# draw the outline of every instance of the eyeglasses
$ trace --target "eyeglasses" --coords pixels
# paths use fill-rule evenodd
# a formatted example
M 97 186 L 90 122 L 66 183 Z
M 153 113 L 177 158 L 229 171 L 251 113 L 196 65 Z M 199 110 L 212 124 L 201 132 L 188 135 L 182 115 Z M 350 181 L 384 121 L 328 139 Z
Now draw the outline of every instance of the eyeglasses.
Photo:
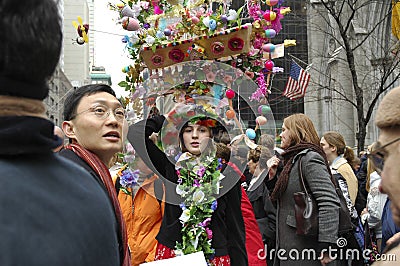
M 400 137 L 389 142 L 382 146 L 381 146 L 374 150 L 370 152 L 371 151 L 367 151 L 367 157 L 372 163 L 374 167 L 378 174 L 382 174 L 380 173 L 384 170 L 383 169 L 385 158 L 384 154 L 382 152 L 383 149 L 396 142 L 400 140 Z
M 87 112 L 91 112 L 93 114 L 98 118 L 102 120 L 104 120 L 108 118 L 111 112 L 113 113 L 116 120 L 120 122 L 124 122 L 123 121 L 126 117 L 126 112 L 124 108 L 120 107 L 113 110 L 112 109 L 105 106 L 99 105 L 101 106 L 92 107 L 77 114 L 73 115 L 70 119 L 71 120 L 75 119 L 77 116 Z

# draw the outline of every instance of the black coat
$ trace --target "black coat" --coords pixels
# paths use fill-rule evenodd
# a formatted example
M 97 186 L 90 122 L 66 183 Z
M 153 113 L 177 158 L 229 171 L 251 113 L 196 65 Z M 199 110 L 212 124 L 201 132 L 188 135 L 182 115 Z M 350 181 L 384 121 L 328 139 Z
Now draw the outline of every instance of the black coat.
M 160 131 L 165 119 L 164 116 L 155 116 L 149 119 L 141 121 L 129 127 L 128 138 L 137 152 L 144 161 L 164 182 L 166 189 L 165 199 L 166 201 L 164 215 L 160 231 L 156 238 L 160 243 L 174 250 L 177 241 L 180 242 L 182 238 L 181 230 L 182 226 L 179 218 L 183 212 L 178 204 L 182 201 L 181 200 L 175 189 L 177 183 L 178 177 L 175 170 L 175 164 L 168 159 L 164 152 L 159 149 L 149 138 L 152 133 Z M 243 218 L 241 212 L 241 188 L 237 179 L 229 185 L 223 186 L 225 190 L 217 201 L 218 205 L 212 216 L 211 229 L 213 233 L 212 247 L 215 249 L 215 256 L 221 256 L 230 255 L 232 266 L 247 266 L 247 257 L 245 247 L 245 234 Z M 224 180 L 229 180 L 227 176 Z
M 80 167 L 69 161 L 51 152 L 61 142 L 53 134 L 54 125 L 50 121 L 35 117 L 0 117 L 0 186 L 2 190 L 0 194 L 0 265 L 69 265 L 73 266 L 102 265 L 106 266 L 115 265 L 120 265 L 117 234 L 117 224 L 112 205 L 107 195 L 95 179 Z
M 267 187 L 265 183 L 266 179 L 268 180 L 268 170 L 264 170 L 261 174 L 259 178 L 247 192 L 248 197 L 253 207 L 254 213 L 259 226 L 263 241 L 271 248 L 275 247 L 276 231 L 276 209 L 270 198 L 269 192 Z

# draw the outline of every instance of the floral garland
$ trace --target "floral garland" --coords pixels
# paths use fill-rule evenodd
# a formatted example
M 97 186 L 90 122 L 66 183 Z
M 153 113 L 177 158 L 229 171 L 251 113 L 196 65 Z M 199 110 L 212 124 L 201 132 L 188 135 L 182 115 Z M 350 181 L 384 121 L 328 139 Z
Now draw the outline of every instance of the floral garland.
M 217 209 L 217 202 L 216 197 L 219 193 L 219 182 L 223 176 L 220 172 L 222 166 L 221 161 L 214 156 L 204 155 L 196 157 L 186 152 L 180 156 L 176 164 L 176 169 L 178 176 L 178 185 L 176 191 L 182 198 L 182 202 L 180 206 L 182 210 L 182 214 L 179 219 L 182 224 L 182 241 L 176 243 L 175 250 L 176 254 L 187 254 L 202 251 L 209 260 L 213 258 L 215 252 L 211 245 L 213 233 L 209 226 L 211 221 L 212 214 Z
M 138 184 L 138 182 L 140 171 L 137 169 L 132 171 L 132 170 L 126 167 L 125 167 L 120 170 L 117 175 L 121 178 L 120 179 L 119 181 L 121 186 L 120 190 L 124 192 L 124 193 L 128 195 L 132 195 L 131 191 L 127 189 L 131 189 Z
M 118 172 L 117 174 L 120 178 L 119 182 L 121 186 L 120 190 L 126 194 L 128 195 L 132 195 L 132 191 L 131 193 L 132 188 L 138 185 L 140 174 L 140 170 L 136 169 L 136 170 L 131 170 L 131 168 L 133 169 L 133 165 L 135 161 L 136 158 L 134 149 L 132 145 L 128 142 L 125 145 L 126 152 L 125 154 L 121 154 L 118 156 L 122 156 L 122 160 L 124 164 Z

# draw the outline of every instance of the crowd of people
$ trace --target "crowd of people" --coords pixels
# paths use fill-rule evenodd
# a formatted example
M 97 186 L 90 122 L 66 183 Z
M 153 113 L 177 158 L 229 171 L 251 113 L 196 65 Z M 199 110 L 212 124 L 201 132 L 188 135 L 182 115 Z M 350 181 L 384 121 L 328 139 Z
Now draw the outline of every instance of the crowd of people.
M 244 134 L 231 136 L 218 115 L 187 97 L 164 114 L 156 110 L 140 121 L 129 125 L 125 108 L 110 86 L 102 84 L 85 85 L 70 92 L 64 103 L 64 120 L 60 129 L 46 118 L 43 101 L 48 93 L 47 81 L 54 71 L 59 59 L 62 41 L 62 25 L 57 5 L 53 0 L 22 0 L 23 10 L 10 0 L 0 2 L 0 82 L 0 182 L 2 189 L 0 196 L 0 265 L 140 265 L 157 260 L 169 259 L 200 251 L 208 265 L 219 266 L 308 265 L 396 265 L 400 255 L 400 146 L 400 87 L 392 89 L 383 99 L 377 110 L 375 124 L 380 130 L 379 139 L 368 147 L 366 153 L 357 157 L 339 132 L 329 131 L 319 136 L 310 118 L 304 114 L 292 114 L 283 120 L 280 146 L 276 145 L 274 136 L 262 134 L 252 141 Z M 316 234 L 300 233 L 294 195 L 306 187 L 316 204 Z M 341 195 L 346 201 L 346 210 L 355 228 L 343 235 L 340 231 Z M 331 253 L 352 248 L 358 250 L 362 256 L 369 250 L 368 257 L 350 257 Z M 173 155 L 164 151 L 165 137 L 175 138 L 176 149 Z M 348 245 L 340 245 L 340 238 L 346 238 Z M 392 255 L 389 260 L 381 259 L 384 254 Z M 21 25 L 17 30 L 7 24 Z

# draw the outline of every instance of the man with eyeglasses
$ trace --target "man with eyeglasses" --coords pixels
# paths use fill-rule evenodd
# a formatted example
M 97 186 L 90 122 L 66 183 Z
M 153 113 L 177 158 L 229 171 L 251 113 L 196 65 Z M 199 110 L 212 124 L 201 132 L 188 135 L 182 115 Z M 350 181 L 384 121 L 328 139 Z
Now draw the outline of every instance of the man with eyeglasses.
M 400 149 L 400 86 L 391 90 L 382 100 L 377 110 L 375 123 L 380 130 L 380 134 L 376 148 L 367 154 L 375 166 L 377 172 L 381 175 L 382 179 L 380 188 L 381 192 L 388 194 L 391 201 L 391 208 L 394 220 L 397 225 L 400 225 Z M 392 254 L 395 256 L 396 262 L 390 261 L 382 261 L 373 265 L 397 265 L 400 260 L 400 247 L 398 246 L 388 251 L 387 254 Z M 390 241 L 394 242 L 395 238 Z
M 69 143 L 59 154 L 73 161 L 88 171 L 98 182 L 110 199 L 114 207 L 114 210 L 117 221 L 115 228 L 118 233 L 118 237 L 120 257 L 123 265 L 130 265 L 130 259 L 127 241 L 127 233 L 125 223 L 122 215 L 114 185 L 108 169 L 115 154 L 122 150 L 124 136 L 126 133 L 123 129 L 126 124 L 125 111 L 120 101 L 116 98 L 116 94 L 110 86 L 103 84 L 92 84 L 78 88 L 70 93 L 66 98 L 64 105 L 64 119 L 62 126 L 64 132 L 69 141 Z

